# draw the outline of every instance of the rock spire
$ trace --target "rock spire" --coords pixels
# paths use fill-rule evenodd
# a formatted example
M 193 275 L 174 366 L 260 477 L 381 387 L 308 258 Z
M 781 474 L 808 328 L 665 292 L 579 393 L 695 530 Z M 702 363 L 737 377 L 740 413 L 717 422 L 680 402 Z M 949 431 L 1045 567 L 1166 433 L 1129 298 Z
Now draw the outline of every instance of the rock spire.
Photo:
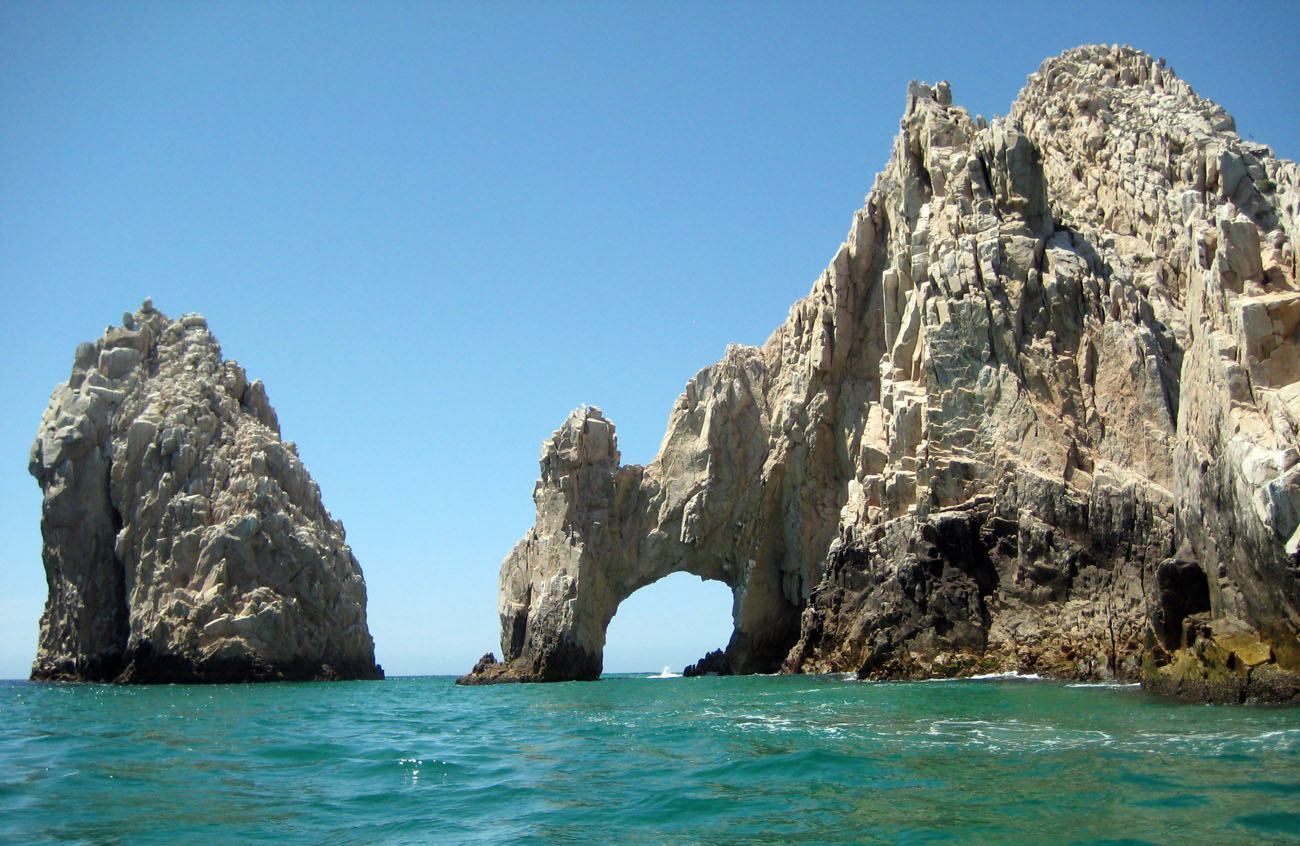
M 49 589 L 32 679 L 153 683 L 354 678 L 382 678 L 366 623 L 366 585 L 339 523 L 330 516 L 293 443 L 281 440 L 277 418 L 261 381 L 249 381 L 242 367 L 225 359 L 203 316 L 191 314 L 172 321 L 147 302 L 97 341 L 78 346 L 70 379 L 54 391 L 32 448 L 29 469 L 42 488 L 43 555 Z

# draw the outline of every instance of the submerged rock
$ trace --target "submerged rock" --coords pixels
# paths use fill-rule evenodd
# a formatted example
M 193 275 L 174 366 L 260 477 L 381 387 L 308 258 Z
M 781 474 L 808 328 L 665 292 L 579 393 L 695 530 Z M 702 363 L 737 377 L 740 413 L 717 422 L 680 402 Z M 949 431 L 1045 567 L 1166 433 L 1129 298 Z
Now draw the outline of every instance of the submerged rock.
M 331 518 L 293 443 L 281 440 L 277 418 L 260 380 L 249 382 L 241 366 L 222 359 L 219 345 L 199 314 L 170 320 L 147 302 L 96 342 L 78 346 L 70 379 L 54 391 L 32 448 L 29 469 L 42 488 L 43 556 L 49 588 L 32 679 L 147 683 L 382 678 L 366 623 L 366 585 L 339 522 Z
M 612 423 L 592 408 L 577 411 L 544 447 L 535 525 L 504 562 L 500 582 L 501 643 L 509 680 L 593 679 L 600 671 L 605 627 L 626 595 L 670 572 L 690 572 L 733 588 L 735 630 L 724 654 L 730 671 L 853 672 L 864 678 L 930 677 L 1013 671 L 1081 679 L 1143 679 L 1155 689 L 1211 699 L 1294 699 L 1300 663 L 1300 286 L 1296 285 L 1300 169 L 1236 134 L 1232 119 L 1149 56 L 1127 47 L 1089 46 L 1050 59 L 1031 77 L 1007 117 L 987 122 L 954 105 L 948 85 L 911 84 L 894 152 L 827 269 L 762 348 L 731 347 L 722 361 L 698 373 L 675 404 L 661 451 L 647 467 L 619 465 Z

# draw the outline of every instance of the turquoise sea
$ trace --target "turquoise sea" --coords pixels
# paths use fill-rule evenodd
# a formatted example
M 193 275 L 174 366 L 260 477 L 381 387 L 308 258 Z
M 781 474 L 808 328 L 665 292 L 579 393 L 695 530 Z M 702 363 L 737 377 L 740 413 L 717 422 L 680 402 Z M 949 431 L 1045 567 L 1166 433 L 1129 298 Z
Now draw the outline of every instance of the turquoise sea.
M 7 843 L 578 844 L 1135 843 L 1208 844 L 1300 842 L 1300 709 L 1187 705 L 1156 699 L 1134 688 L 1006 679 L 915 683 L 857 683 L 834 677 L 654 678 L 616 675 L 595 683 L 457 688 L 450 678 L 404 678 L 358 683 L 134 687 L 0 683 L 0 841 Z

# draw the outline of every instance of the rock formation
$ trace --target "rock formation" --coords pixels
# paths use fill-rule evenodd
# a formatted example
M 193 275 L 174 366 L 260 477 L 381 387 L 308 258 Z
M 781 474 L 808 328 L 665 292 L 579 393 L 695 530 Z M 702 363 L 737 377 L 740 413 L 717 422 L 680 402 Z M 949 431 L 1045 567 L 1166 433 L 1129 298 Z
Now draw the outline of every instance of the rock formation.
M 685 571 L 732 586 L 735 631 L 724 653 L 730 671 L 853 671 L 863 678 L 905 678 L 1016 670 L 1080 679 L 1143 679 L 1154 688 L 1203 699 L 1291 699 L 1300 691 L 1300 346 L 1296 247 L 1300 169 L 1239 136 L 1224 109 L 1200 98 L 1162 62 L 1129 48 L 1092 46 L 1049 59 L 1030 79 L 1007 117 L 986 122 L 953 105 L 949 85 L 912 84 L 893 153 L 828 268 L 762 348 L 736 347 L 692 379 L 673 409 L 661 451 L 647 467 L 619 466 L 613 424 L 592 408 L 576 412 L 543 448 L 535 524 L 502 565 L 500 591 L 503 662 L 470 677 L 473 681 L 592 679 L 600 672 L 605 628 L 625 596 L 670 572 Z
M 153 682 L 218 682 L 293 679 L 382 678 L 367 625 L 365 583 L 339 523 L 330 517 L 292 442 L 281 440 L 277 418 L 260 380 L 249 382 L 241 366 L 222 359 L 220 347 L 200 315 L 170 320 L 148 302 L 95 342 L 78 346 L 70 380 L 55 390 L 32 448 L 29 468 L 42 488 L 43 555 L 49 589 L 32 676 L 34 680 Z
M 683 677 L 695 677 L 711 675 L 726 675 L 730 674 L 726 653 L 721 648 L 709 652 L 696 662 L 685 667 L 682 673 Z

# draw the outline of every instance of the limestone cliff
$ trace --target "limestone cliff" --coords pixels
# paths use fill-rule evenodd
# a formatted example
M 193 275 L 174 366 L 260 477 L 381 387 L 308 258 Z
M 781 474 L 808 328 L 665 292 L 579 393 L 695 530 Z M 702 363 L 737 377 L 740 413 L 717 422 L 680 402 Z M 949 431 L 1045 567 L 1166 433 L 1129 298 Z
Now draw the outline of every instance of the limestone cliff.
M 867 679 L 1018 670 L 1082 679 L 1137 679 L 1183 695 L 1231 699 L 1296 697 L 1300 666 L 1300 352 L 1296 249 L 1300 170 L 1262 145 L 1241 140 L 1224 109 L 1200 98 L 1162 63 L 1130 48 L 1093 46 L 1052 58 L 1033 74 L 1007 117 L 986 122 L 953 105 L 948 85 L 912 84 L 893 153 L 829 266 L 762 348 L 737 347 L 693 378 L 673 409 L 661 451 L 648 467 L 619 466 L 613 424 L 592 408 L 577 411 L 543 448 L 536 523 L 503 564 L 500 587 L 503 663 L 485 665 L 467 681 L 589 679 L 599 674 L 605 628 L 624 597 L 670 572 L 686 571 L 733 587 L 735 632 L 724 654 L 730 671 L 852 671 Z
M 241 366 L 222 359 L 219 345 L 198 314 L 170 320 L 147 303 L 96 342 L 79 345 L 70 379 L 55 390 L 32 448 L 29 468 L 42 488 L 43 553 L 49 592 L 32 679 L 137 682 L 206 682 L 342 678 L 382 678 L 367 625 L 365 583 L 339 523 L 330 517 L 292 442 L 281 440 L 277 418 L 260 381 L 249 382 Z

